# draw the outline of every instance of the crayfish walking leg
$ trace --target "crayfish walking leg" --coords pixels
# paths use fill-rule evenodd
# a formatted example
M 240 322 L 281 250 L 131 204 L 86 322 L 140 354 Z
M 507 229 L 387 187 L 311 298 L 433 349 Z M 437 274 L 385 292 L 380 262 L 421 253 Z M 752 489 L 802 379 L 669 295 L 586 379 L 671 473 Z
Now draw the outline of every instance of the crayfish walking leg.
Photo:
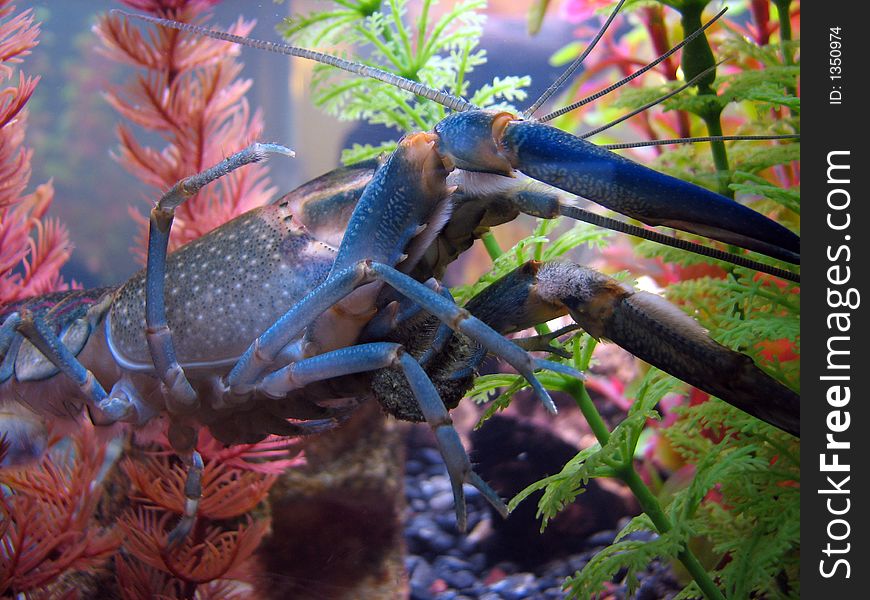
M 257 387 L 269 396 L 282 397 L 292 390 L 301 388 L 311 383 L 357 373 L 370 372 L 385 368 L 395 368 L 404 375 L 421 412 L 428 425 L 432 428 L 448 469 L 454 497 L 458 530 L 465 531 L 467 523 L 467 515 L 462 484 L 468 483 L 480 491 L 484 496 L 502 515 L 507 516 L 507 508 L 495 491 L 472 470 L 470 462 L 443 402 L 429 377 L 417 361 L 398 344 L 379 342 L 348 347 L 299 361 L 267 375 Z
M 294 156 L 292 151 L 280 145 L 255 143 L 229 157 L 211 168 L 176 183 L 157 203 L 151 211 L 147 257 L 145 291 L 146 338 L 154 367 L 162 382 L 169 416 L 189 414 L 199 406 L 198 398 L 176 357 L 171 331 L 167 323 L 164 296 L 166 256 L 175 209 L 206 185 L 240 167 L 263 160 L 271 152 Z M 177 545 L 185 539 L 193 527 L 202 493 L 201 479 L 203 467 L 202 458 L 195 448 L 197 435 L 194 427 L 172 421 L 170 425 L 169 440 L 174 450 L 179 453 L 187 469 L 184 513 L 181 520 L 169 534 L 170 546 Z

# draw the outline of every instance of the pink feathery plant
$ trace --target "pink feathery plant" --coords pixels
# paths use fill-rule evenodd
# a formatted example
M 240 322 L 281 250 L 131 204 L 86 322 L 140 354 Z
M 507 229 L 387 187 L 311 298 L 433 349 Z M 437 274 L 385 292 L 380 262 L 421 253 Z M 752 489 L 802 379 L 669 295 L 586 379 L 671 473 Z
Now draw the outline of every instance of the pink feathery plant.
M 127 85 L 106 94 L 108 102 L 130 123 L 160 136 L 165 145 L 160 149 L 140 144 L 129 125 L 120 124 L 117 128 L 120 144 L 114 157 L 124 168 L 155 190 L 147 199 L 151 204 L 166 190 L 182 178 L 204 170 L 256 140 L 263 129 L 261 111 L 252 112 L 244 96 L 252 81 L 238 78 L 242 65 L 237 59 L 238 49 L 234 45 L 184 34 L 174 30 L 157 28 L 145 33 L 120 15 L 104 15 L 93 29 L 102 44 L 99 50 L 108 58 L 134 66 L 139 72 Z M 252 165 L 225 176 L 190 199 L 177 210 L 170 240 L 170 251 L 197 238 L 234 217 L 263 204 L 273 195 L 264 165 Z M 126 7 L 155 16 L 200 24 L 205 23 L 216 0 L 121 0 Z M 139 242 L 133 250 L 143 259 L 149 219 L 137 211 L 132 213 L 142 227 Z M 238 35 L 247 35 L 255 23 L 240 18 L 227 30 Z
M 45 217 L 53 199 L 54 191 L 50 182 L 40 185 L 32 192 L 27 191 L 30 181 L 32 151 L 24 145 L 27 122 L 26 104 L 37 87 L 39 77 L 27 76 L 16 67 L 38 42 L 39 25 L 34 23 L 32 8 L 17 13 L 10 0 L 0 0 L 0 313 L 7 304 L 29 297 L 49 292 L 68 289 L 68 285 L 59 274 L 60 270 L 70 256 L 71 248 L 66 228 L 56 220 Z
M 87 572 L 93 575 L 103 571 L 120 544 L 117 532 L 101 525 L 94 519 L 101 499 L 101 487 L 95 484 L 105 461 L 106 447 L 97 437 L 92 426 L 83 422 L 81 428 L 71 437 L 63 448 L 58 444 L 35 465 L 0 469 L 0 483 L 12 492 L 0 496 L 0 595 L 38 597 L 79 598 L 75 573 Z

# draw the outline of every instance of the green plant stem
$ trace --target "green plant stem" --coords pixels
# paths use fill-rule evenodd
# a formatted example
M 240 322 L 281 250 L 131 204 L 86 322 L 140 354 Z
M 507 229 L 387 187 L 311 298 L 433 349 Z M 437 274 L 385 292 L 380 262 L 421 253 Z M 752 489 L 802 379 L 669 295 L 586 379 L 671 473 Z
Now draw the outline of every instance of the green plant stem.
M 619 476 L 636 497 L 642 509 L 649 517 L 659 532 L 663 534 L 671 530 L 672 526 L 670 521 L 665 514 L 658 500 L 642 480 L 630 462 Z M 707 598 L 717 600 L 725 600 L 725 597 L 709 576 L 705 568 L 686 546 L 677 556 L 680 561 L 691 575 L 701 590 Z
M 664 534 L 672 529 L 672 525 L 656 497 L 643 481 L 635 469 L 632 457 L 627 457 L 625 464 L 616 472 L 616 476 L 626 484 L 638 500 L 643 511 L 648 515 L 660 534 Z M 582 382 L 574 381 L 567 387 L 601 446 L 606 445 L 611 436 L 606 424 L 592 401 Z M 705 596 L 712 600 L 725 600 L 724 596 L 712 580 L 704 568 L 687 546 L 676 556 L 691 575 Z
M 784 64 L 789 65 L 793 64 L 792 58 L 787 49 L 787 42 L 791 41 L 792 37 L 792 33 L 790 19 L 790 8 L 791 0 L 772 0 L 777 7 L 780 29 L 780 39 L 782 47 L 782 52 Z
M 780 42 L 783 65 L 790 66 L 794 64 L 793 56 L 789 48 L 789 43 L 792 39 L 792 33 L 790 17 L 790 7 L 792 0 L 773 0 L 774 5 L 777 7 L 780 30 Z M 791 95 L 796 95 L 796 89 L 792 86 L 786 86 L 787 93 Z M 798 116 L 801 112 L 796 108 L 788 109 L 793 116 Z
M 683 50 L 682 65 L 686 79 L 691 79 L 716 64 L 712 49 L 705 33 L 686 45 Z M 710 75 L 700 80 L 697 85 L 699 97 L 710 96 L 710 102 L 697 113 L 704 121 L 710 136 L 719 136 L 723 135 L 720 117 L 722 108 L 715 102 L 716 92 L 712 86 L 717 76 L 713 70 Z M 711 142 L 711 152 L 717 172 L 717 191 L 721 194 L 733 199 L 735 194 L 729 187 L 731 177 L 727 152 L 723 141 Z M 702 27 L 702 12 L 710 0 L 687 0 L 678 7 L 685 37 Z
M 734 199 L 734 192 L 730 188 L 731 176 L 728 157 L 726 148 L 723 142 L 719 141 L 711 142 L 711 151 L 713 159 L 717 171 L 718 191 L 721 195 Z M 709 110 L 700 115 L 707 127 L 709 136 L 722 136 L 723 132 L 720 118 L 721 114 L 721 110 Z M 715 95 L 711 89 L 709 93 Z
M 487 251 L 489 256 L 493 261 L 502 255 L 503 251 L 492 233 L 488 231 L 481 236 L 481 239 Z
M 583 383 L 579 381 L 572 381 L 569 386 L 569 392 L 575 400 L 578 407 L 586 419 L 593 433 L 601 446 L 606 445 L 610 438 L 610 433 L 607 426 L 591 399 Z

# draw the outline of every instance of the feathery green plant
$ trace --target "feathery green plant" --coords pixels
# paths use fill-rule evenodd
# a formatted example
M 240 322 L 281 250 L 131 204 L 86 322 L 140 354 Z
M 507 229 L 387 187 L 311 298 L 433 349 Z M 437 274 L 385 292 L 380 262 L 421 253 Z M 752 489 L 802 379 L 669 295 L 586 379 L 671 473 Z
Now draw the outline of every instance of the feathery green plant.
M 419 15 L 412 25 L 407 22 L 408 0 L 341 0 L 334 2 L 335 9 L 292 17 L 279 27 L 279 32 L 298 45 L 313 47 L 339 42 L 352 46 L 355 60 L 466 98 L 480 107 L 511 106 L 497 103 L 523 100 L 531 78 L 512 76 L 496 78 L 469 94 L 468 74 L 486 61 L 486 51 L 478 48 L 485 18 L 486 0 L 461 0 L 436 20 L 429 14 L 435 0 L 423 0 Z M 433 102 L 414 102 L 411 94 L 384 83 L 366 79 L 345 77 L 329 67 L 317 66 L 312 84 L 314 103 L 343 120 L 361 120 L 390 127 L 402 132 L 428 130 L 447 115 L 445 108 Z M 390 140 L 378 145 L 356 145 L 342 154 L 342 162 L 350 165 L 396 149 L 396 140 Z

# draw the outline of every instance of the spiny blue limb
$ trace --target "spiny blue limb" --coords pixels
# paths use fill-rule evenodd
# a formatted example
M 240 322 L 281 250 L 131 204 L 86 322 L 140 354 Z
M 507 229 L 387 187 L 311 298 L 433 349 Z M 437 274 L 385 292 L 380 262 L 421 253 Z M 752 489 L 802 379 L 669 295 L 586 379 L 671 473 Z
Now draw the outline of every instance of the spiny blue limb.
M 16 358 L 19 350 L 24 340 L 24 338 L 20 336 L 15 336 L 11 343 L 9 348 L 2 362 L 0 362 L 0 382 L 3 382 L 7 380 L 13 375 Z
M 146 267 L 146 337 L 156 373 L 163 383 L 167 392 L 167 407 L 171 413 L 189 412 L 197 407 L 198 398 L 177 359 L 172 334 L 167 322 L 164 291 L 166 259 L 171 228 L 176 208 L 211 182 L 245 165 L 263 160 L 270 153 L 279 153 L 294 156 L 293 151 L 276 144 L 254 143 L 206 170 L 181 180 L 162 196 L 151 212 Z
M 248 392 L 245 388 L 252 385 L 283 348 L 319 316 L 346 296 L 367 279 L 366 266 L 362 261 L 332 275 L 303 298 L 272 325 L 248 348 L 227 376 L 224 384 L 237 392 Z
M 169 534 L 168 539 L 169 548 L 175 548 L 187 538 L 195 524 L 198 508 L 202 495 L 202 474 L 204 467 L 202 458 L 198 451 L 193 450 L 188 457 L 182 459 L 187 467 L 187 473 L 184 490 L 185 498 L 184 512 L 180 521 Z
M 396 361 L 402 346 L 396 343 L 379 342 L 352 346 L 329 352 L 288 365 L 264 377 L 257 389 L 269 396 L 277 398 L 283 397 L 291 390 L 301 388 L 310 383 L 334 378 L 346 375 L 371 371 L 392 366 Z
M 486 483 L 475 471 L 471 470 L 466 477 L 466 482 L 481 492 L 483 496 L 497 511 L 503 518 L 507 518 L 509 514 L 509 510 L 507 506 L 493 488 Z
M 272 153 L 282 154 L 292 158 L 296 154 L 285 146 L 273 143 L 260 143 L 256 142 L 226 158 L 212 167 L 201 172 L 188 177 L 176 183 L 157 203 L 157 207 L 163 210 L 172 211 L 198 192 L 201 188 L 241 167 L 264 160 Z
M 171 331 L 166 321 L 164 289 L 165 285 L 165 266 L 170 232 L 173 214 L 161 215 L 156 208 L 151 211 L 146 266 L 146 281 L 145 285 L 146 297 L 145 307 L 146 319 L 146 337 L 155 371 L 167 390 L 167 407 L 171 413 L 186 412 L 196 407 L 197 396 L 177 360 Z
M 453 494 L 458 529 L 463 532 L 467 529 L 467 511 L 462 484 L 467 481 L 480 490 L 486 499 L 502 514 L 506 514 L 506 507 L 496 493 L 478 476 L 474 474 L 469 459 L 453 426 L 447 410 L 432 383 L 420 365 L 409 354 L 403 353 L 399 357 L 399 365 L 406 377 L 427 423 L 433 430 L 447 468 Z
M 5 319 L 0 327 L 0 361 L 1 363 L 10 347 L 16 335 L 17 327 L 21 321 L 21 317 L 17 312 L 13 312 Z
M 14 370 L 14 365 L 18 351 L 23 339 L 17 332 L 17 328 L 21 320 L 20 315 L 16 312 L 8 316 L 0 328 L 0 384 L 11 377 Z
M 586 379 L 585 374 L 581 371 L 574 368 L 569 365 L 544 359 L 534 359 L 535 370 L 540 370 L 545 369 L 582 380 Z
M 92 405 L 97 406 L 107 397 L 107 393 L 91 372 L 85 368 L 60 340 L 53 330 L 46 324 L 43 318 L 25 308 L 21 314 L 21 320 L 16 329 L 26 338 L 49 360 L 65 375 L 77 384 L 84 395 L 91 401 Z
M 92 422 L 97 425 L 110 425 L 119 421 L 144 422 L 154 413 L 137 397 L 132 398 L 127 394 L 116 393 L 117 384 L 112 389 L 112 393 L 108 394 L 90 370 L 85 368 L 59 338 L 41 316 L 24 309 L 17 330 L 27 339 L 66 376 L 76 383 L 88 401 L 88 409 Z
M 114 384 L 107 398 L 98 405 L 104 419 L 106 417 L 112 422 L 123 421 L 132 423 L 136 425 L 142 425 L 157 415 L 157 411 L 143 400 L 135 386 L 127 379 L 123 378 Z
M 458 530 L 464 533 L 467 528 L 467 510 L 463 486 L 466 474 L 471 470 L 470 463 L 456 431 L 451 425 L 444 424 L 435 426 L 433 428 L 438 445 L 447 469 L 454 499 L 454 504 Z
M 552 398 L 533 373 L 534 365 L 533 359 L 522 349 L 465 310 L 454 304 L 409 276 L 387 265 L 372 262 L 370 269 L 380 278 L 402 294 L 414 300 L 452 329 L 463 333 L 484 346 L 493 354 L 503 359 L 526 378 L 548 411 L 555 414 L 556 408 Z

